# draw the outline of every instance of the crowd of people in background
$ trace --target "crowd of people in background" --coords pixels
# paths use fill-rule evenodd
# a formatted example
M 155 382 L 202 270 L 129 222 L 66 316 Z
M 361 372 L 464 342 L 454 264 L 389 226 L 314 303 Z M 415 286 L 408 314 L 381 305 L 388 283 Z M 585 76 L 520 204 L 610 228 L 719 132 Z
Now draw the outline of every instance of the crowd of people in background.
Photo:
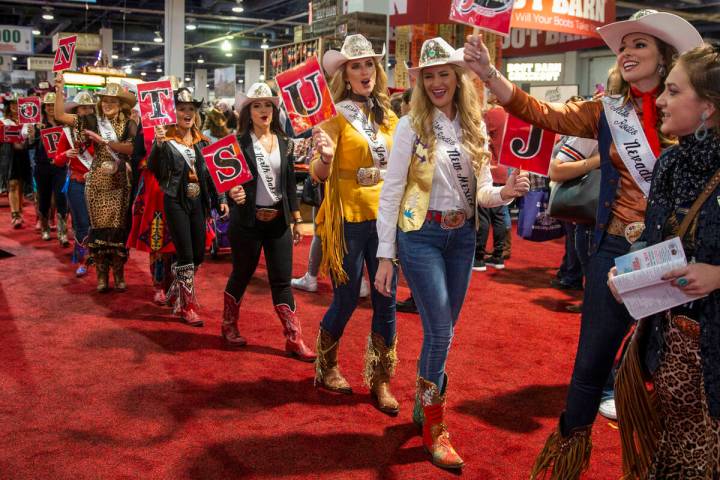
M 173 78 L 177 125 L 145 128 L 139 123 L 135 94 L 112 82 L 97 93 L 81 90 L 68 102 L 62 73 L 42 93 L 42 124 L 22 126 L 20 141 L 0 143 L 0 191 L 8 195 L 12 229 L 34 227 L 43 241 L 50 241 L 54 229 L 60 248 L 72 248 L 73 273 L 80 278 L 95 269 L 97 293 L 127 291 L 124 266 L 133 249 L 147 253 L 154 303 L 169 307 L 185 325 L 203 327 L 195 280 L 220 223 L 224 223 L 233 260 L 225 288 L 220 336 L 227 348 L 241 348 L 249 342 L 242 334 L 242 302 L 262 254 L 266 260 L 271 302 L 282 327 L 287 355 L 314 364 L 315 386 L 335 393 L 353 394 L 353 387 L 340 371 L 340 342 L 361 298 L 370 297 L 372 306 L 363 377 L 380 412 L 398 416 L 402 406 L 390 387 L 398 359 L 397 311 L 418 313 L 423 333 L 412 418 L 422 429 L 423 444 L 435 466 L 459 470 L 465 463 L 450 441 L 445 395 L 451 383 L 444 369 L 472 273 L 503 269 L 511 256 L 512 220 L 518 201 L 529 192 L 597 172 L 601 177 L 595 225 L 564 222 L 565 253 L 551 287 L 584 292 L 582 302 L 568 309 L 581 315 L 580 339 L 565 408 L 532 469 L 531 478 L 576 479 L 589 467 L 592 425 L 598 412 L 620 422 L 625 473 L 640 478 L 712 479 L 720 475 L 720 271 L 720 201 L 710 201 L 720 180 L 720 47 L 706 44 L 691 24 L 668 12 L 640 11 L 628 20 L 601 27 L 598 31 L 618 59 L 604 91 L 593 98 L 572 97 L 562 105 L 535 99 L 507 80 L 493 65 L 480 35 L 469 36 L 463 49 L 455 49 L 440 37 L 423 42 L 419 64 L 410 69 L 415 88 L 389 95 L 382 57 L 363 35 L 347 35 L 341 50 L 328 50 L 321 59 L 339 115 L 314 129 L 310 138 L 294 139 L 278 95 L 266 82 L 251 85 L 233 108 L 221 100 L 210 106 Z M 666 276 L 674 287 L 704 298 L 637 322 L 629 314 L 613 284 L 615 258 L 642 246 L 655 244 L 678 234 L 691 264 Z M 508 114 L 559 134 L 547 178 L 504 167 L 499 161 Z M 236 135 L 254 179 L 225 193 L 217 193 L 200 149 L 229 135 Z M 647 148 L 643 160 L 657 161 L 652 181 L 643 186 L 628 166 L 607 108 L 626 109 L 637 116 Z M 302 239 L 295 169 L 297 161 L 309 163 L 308 189 L 315 188 L 312 215 L 314 231 L 305 275 L 292 279 L 292 250 Z M 305 319 L 318 334 L 314 349 L 305 343 L 293 288 L 315 293 L 324 274 L 332 285 L 332 299 L 322 319 Z M 47 151 L 40 130 L 63 126 L 65 135 L 55 154 Z M 4 96 L 4 125 L 18 125 L 17 95 Z M 395 298 L 401 274 L 413 294 L 399 303 Z M 34 223 L 24 205 L 28 199 L 35 205 Z M 475 74 L 484 82 L 485 92 L 472 85 Z M 650 399 L 647 381 L 654 381 L 654 396 Z M 634 329 L 626 350 L 621 345 Z

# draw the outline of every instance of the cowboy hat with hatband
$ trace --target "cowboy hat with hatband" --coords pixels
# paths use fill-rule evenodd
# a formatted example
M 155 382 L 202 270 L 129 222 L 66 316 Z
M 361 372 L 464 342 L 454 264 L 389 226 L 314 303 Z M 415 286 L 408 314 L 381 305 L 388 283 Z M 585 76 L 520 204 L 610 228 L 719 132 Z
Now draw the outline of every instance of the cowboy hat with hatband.
M 246 106 L 254 101 L 265 100 L 272 102 L 277 108 L 280 98 L 274 94 L 268 85 L 263 82 L 254 83 L 249 89 L 247 93 L 238 93 L 235 107 L 237 112 L 241 111 Z
M 436 37 L 425 41 L 422 46 L 418 66 L 413 68 L 408 69 L 409 74 L 414 77 L 418 76 L 422 69 L 432 67 L 449 64 L 456 65 L 467 69 L 467 64 L 463 61 L 464 52 L 462 48 L 456 50 L 448 44 L 445 40 L 440 37 Z
M 385 56 L 385 47 L 383 47 L 383 51 L 379 54 L 374 51 L 371 43 L 363 35 L 357 34 L 353 34 L 346 37 L 340 51 L 334 50 L 329 50 L 323 55 L 322 64 L 327 73 L 331 77 L 336 73 L 341 66 L 349 61 L 365 58 L 374 58 L 378 61 Z
M 128 91 L 122 88 L 121 84 L 113 83 L 108 83 L 106 87 L 98 92 L 98 97 L 111 97 L 118 98 L 121 103 L 125 103 L 129 108 L 133 108 L 137 102 L 135 95 Z

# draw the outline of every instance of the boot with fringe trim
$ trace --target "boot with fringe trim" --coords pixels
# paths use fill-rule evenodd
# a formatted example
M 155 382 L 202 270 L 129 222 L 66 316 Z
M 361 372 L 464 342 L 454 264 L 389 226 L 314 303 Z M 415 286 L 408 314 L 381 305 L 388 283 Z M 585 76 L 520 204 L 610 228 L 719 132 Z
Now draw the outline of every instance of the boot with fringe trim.
M 369 335 L 367 348 L 365 356 L 364 382 L 371 391 L 371 393 L 376 400 L 379 410 L 390 415 L 394 416 L 399 413 L 399 403 L 390 391 L 390 379 L 394 374 L 398 362 L 397 353 L 397 336 L 390 346 L 386 345 L 383 336 L 374 332 Z
M 530 480 L 538 480 L 542 479 L 553 480 L 578 480 L 583 472 L 587 470 L 592 450 L 591 433 L 591 426 L 579 427 L 572 430 L 567 437 L 562 435 L 560 425 L 558 428 L 550 434 L 543 449 L 536 459 L 530 475 Z
M 315 377 L 314 384 L 330 391 L 346 394 L 352 394 L 352 389 L 347 381 L 342 375 L 338 367 L 338 358 L 339 340 L 334 339 L 331 334 L 321 327 L 319 331 L 317 342 L 317 357 L 315 361 L 315 368 L 316 372 Z

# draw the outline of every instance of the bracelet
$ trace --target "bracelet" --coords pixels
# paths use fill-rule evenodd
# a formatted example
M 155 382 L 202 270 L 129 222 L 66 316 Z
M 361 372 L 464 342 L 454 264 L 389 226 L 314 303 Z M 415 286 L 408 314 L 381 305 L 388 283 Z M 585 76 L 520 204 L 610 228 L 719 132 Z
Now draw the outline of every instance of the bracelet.
M 303 222 L 302 218 L 297 218 L 293 219 L 293 224 L 295 224 L 295 225 L 303 223 Z
M 495 66 L 491 64 L 491 68 L 490 71 L 486 77 L 484 78 L 481 77 L 481 80 L 486 83 L 491 80 L 498 77 L 499 76 L 499 72 Z
M 327 166 L 331 165 L 332 162 L 326 162 L 323 157 L 321 154 L 319 158 L 321 162 L 322 163 Z
M 395 266 L 399 266 L 399 260 L 396 258 L 378 257 L 378 259 L 379 261 L 384 260 L 386 260 L 390 262 Z

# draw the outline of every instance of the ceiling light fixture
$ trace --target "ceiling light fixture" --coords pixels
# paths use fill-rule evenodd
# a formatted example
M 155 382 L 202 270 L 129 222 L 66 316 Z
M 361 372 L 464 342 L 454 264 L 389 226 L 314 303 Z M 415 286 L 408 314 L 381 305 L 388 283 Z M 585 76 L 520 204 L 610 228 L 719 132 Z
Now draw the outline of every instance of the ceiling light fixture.
M 265 76 L 266 75 L 262 74 L 260 76 L 259 74 L 258 80 L 261 81 L 265 81 Z
M 242 0 L 236 0 L 236 6 L 232 7 L 232 12 L 237 13 L 241 13 L 245 10 L 244 9 L 242 6 Z
M 14 56 L 10 58 L 13 60 L 11 61 L 17 61 L 18 59 L 18 57 Z
M 185 82 L 190 82 L 191 80 L 191 78 L 189 77 L 185 77 Z
M 226 52 L 225 55 L 227 57 L 232 57 L 232 52 Z
M 43 7 L 43 10 L 42 19 L 47 20 L 49 21 L 54 19 L 53 9 L 50 7 Z
M 162 68 L 159 67 L 155 69 L 156 73 L 162 73 L 163 69 L 162 71 Z
M 265 50 L 269 48 L 269 46 L 266 38 L 263 38 L 263 41 L 260 48 Z
M 139 45 L 135 44 L 131 49 L 133 52 L 139 52 L 140 50 L 140 49 Z
M 140 75 L 144 77 L 145 75 L 146 77 L 146 72 L 141 72 Z
M 111 57 L 112 59 L 116 60 L 120 57 L 116 54 L 112 54 Z
M 189 19 L 187 24 L 186 25 L 186 30 L 191 31 L 193 31 L 197 29 L 197 25 L 194 23 L 193 19 Z
M 163 43 L 163 39 L 160 33 L 160 32 L 157 31 L 153 33 L 155 33 L 155 37 L 153 39 L 154 42 L 157 43 Z
M 232 45 L 229 40 L 228 41 L 227 39 L 223 41 L 221 45 L 221 49 L 224 51 L 228 51 L 232 49 Z
M 125 73 L 129 75 L 132 74 L 132 70 L 131 66 L 126 66 L 124 70 Z
M 197 63 L 202 64 L 205 62 L 204 58 L 201 56 L 199 56 L 197 60 Z
M 36 29 L 33 29 L 32 32 L 32 34 L 36 36 L 41 35 L 41 31 Z

